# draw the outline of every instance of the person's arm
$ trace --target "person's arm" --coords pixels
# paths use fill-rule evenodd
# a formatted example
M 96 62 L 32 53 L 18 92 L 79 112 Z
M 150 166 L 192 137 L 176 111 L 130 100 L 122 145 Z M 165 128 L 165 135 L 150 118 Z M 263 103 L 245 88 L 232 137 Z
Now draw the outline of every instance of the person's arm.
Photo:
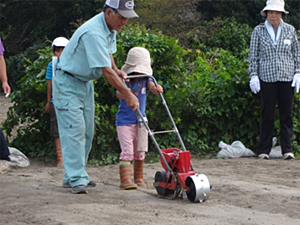
M 0 55 L 0 80 L 2 84 L 2 87 L 4 91 L 4 93 L 10 93 L 11 91 L 11 89 L 8 83 L 6 69 L 6 65 L 5 60 L 3 55 Z
M 127 74 L 123 71 L 117 68 L 116 64 L 115 63 L 113 55 L 110 55 L 112 66 L 112 68 L 117 74 L 121 79 L 123 79 L 127 77 Z
M 252 33 L 250 43 L 250 47 L 248 55 L 248 61 L 249 65 L 248 67 L 248 71 L 250 78 L 254 76 L 258 76 L 259 60 L 259 39 L 258 30 L 259 29 L 255 28 Z
M 119 99 L 123 99 L 121 100 L 125 99 L 123 95 L 117 90 L 116 89 L 116 94 L 118 98 Z
M 51 102 L 52 88 L 52 80 L 48 79 L 47 80 L 47 102 L 44 108 L 44 112 L 49 113 L 50 111 Z
M 294 28 L 293 29 L 293 35 L 294 33 L 293 38 L 294 40 L 293 41 L 292 48 L 291 46 L 294 62 L 294 66 L 295 64 L 294 68 L 295 68 L 294 74 L 300 74 L 300 46 L 298 41 L 297 34 Z
M 130 89 L 126 87 L 119 76 L 112 67 L 105 67 L 101 69 L 104 75 L 110 84 L 120 92 L 126 101 L 128 107 L 131 107 L 135 111 L 138 106 L 139 108 L 139 102 L 135 95 L 133 94 L 132 93 Z
M 149 81 L 147 85 L 147 87 L 151 93 L 155 94 L 156 95 L 160 94 L 157 92 L 163 93 L 163 89 L 161 85 L 158 84 L 156 87 L 154 83 L 152 82 L 154 81 Z

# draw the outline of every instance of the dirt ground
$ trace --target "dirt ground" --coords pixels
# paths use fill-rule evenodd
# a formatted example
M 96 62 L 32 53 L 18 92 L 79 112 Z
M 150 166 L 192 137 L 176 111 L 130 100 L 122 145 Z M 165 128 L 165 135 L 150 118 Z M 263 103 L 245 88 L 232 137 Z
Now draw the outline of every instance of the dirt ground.
M 192 161 L 195 171 L 205 174 L 208 178 L 212 186 L 209 199 L 202 203 L 192 203 L 185 199 L 178 198 L 171 200 L 159 197 L 153 185 L 155 172 L 163 169 L 160 163 L 148 164 L 144 165 L 144 175 L 147 188 L 141 188 L 137 190 L 125 191 L 119 190 L 118 166 L 114 165 L 99 167 L 88 167 L 87 170 L 91 179 L 97 182 L 97 187 L 87 189 L 89 193 L 85 195 L 75 195 L 70 193 L 70 189 L 62 188 L 61 184 L 63 169 L 31 159 L 31 166 L 26 168 L 12 168 L 7 174 L 0 174 L 0 224 L 21 225 L 25 224 L 58 225 L 75 225 L 90 224 L 109 225 L 130 224 L 135 225 L 142 224 L 151 225 L 158 224 L 169 225 L 173 224 L 206 225 L 300 225 L 300 165 L 298 159 L 287 161 L 281 159 L 261 160 L 254 158 L 222 159 L 198 159 L 192 156 Z M 9 102 L 1 96 L 0 101 L 0 124 L 5 117 Z

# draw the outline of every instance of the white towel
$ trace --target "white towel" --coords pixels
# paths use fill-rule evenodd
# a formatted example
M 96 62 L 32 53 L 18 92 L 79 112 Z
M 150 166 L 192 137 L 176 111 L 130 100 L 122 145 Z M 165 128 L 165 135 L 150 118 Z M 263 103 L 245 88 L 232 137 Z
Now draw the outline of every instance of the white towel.
M 275 32 L 273 26 L 267 21 L 269 20 L 265 20 L 265 26 L 275 46 L 276 44 L 277 46 L 277 43 L 281 33 L 281 27 L 279 24 L 276 37 L 275 36 Z

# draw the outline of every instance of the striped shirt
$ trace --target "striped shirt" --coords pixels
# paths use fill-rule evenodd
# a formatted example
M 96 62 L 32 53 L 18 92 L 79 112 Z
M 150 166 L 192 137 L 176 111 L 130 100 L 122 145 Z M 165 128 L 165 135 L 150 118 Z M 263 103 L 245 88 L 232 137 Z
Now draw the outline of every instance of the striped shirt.
M 266 28 L 264 23 L 257 25 L 254 29 L 251 36 L 251 40 L 248 61 L 249 65 L 248 70 L 250 77 L 257 75 L 262 81 L 271 83 L 279 81 L 288 82 L 292 81 L 294 74 L 300 73 L 300 49 L 298 40 L 296 32 L 294 27 L 286 23 L 281 20 L 280 24 L 281 28 L 280 36 L 278 40 L 277 45 L 275 45 L 270 36 Z

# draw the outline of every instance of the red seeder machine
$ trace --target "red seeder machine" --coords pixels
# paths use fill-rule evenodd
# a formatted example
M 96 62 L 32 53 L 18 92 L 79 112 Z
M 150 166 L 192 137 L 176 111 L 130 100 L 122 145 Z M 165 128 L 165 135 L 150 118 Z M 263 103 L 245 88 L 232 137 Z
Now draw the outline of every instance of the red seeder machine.
M 191 163 L 191 156 L 190 152 L 186 149 L 170 112 L 163 95 L 160 92 L 159 95 L 171 121 L 173 128 L 172 130 L 162 131 L 157 131 L 155 132 L 151 131 L 147 123 L 143 117 L 139 109 L 137 109 L 137 113 L 141 119 L 148 131 L 149 135 L 157 148 L 160 155 L 160 159 L 162 166 L 164 170 L 157 171 L 154 178 L 154 187 L 156 188 L 158 195 L 165 197 L 172 198 L 172 199 L 177 197 L 188 198 L 192 202 L 202 202 L 206 201 L 209 197 L 211 187 L 208 179 L 205 174 L 200 174 L 194 171 L 193 167 Z M 169 132 L 175 133 L 177 136 L 181 146 L 182 150 L 176 148 L 160 149 L 159 145 L 154 137 L 155 134 L 164 133 L 171 133 Z M 157 82 L 153 76 L 145 75 L 136 75 L 134 76 L 128 76 L 127 79 L 138 78 L 151 78 L 157 87 Z

